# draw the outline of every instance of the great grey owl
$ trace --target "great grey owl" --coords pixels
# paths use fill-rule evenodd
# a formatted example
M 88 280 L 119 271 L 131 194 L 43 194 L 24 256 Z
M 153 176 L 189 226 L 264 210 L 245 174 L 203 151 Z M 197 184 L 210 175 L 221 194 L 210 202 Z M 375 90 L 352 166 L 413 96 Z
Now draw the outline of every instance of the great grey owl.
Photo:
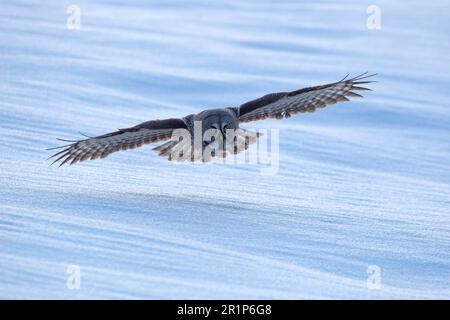
M 317 109 L 342 101 L 349 101 L 348 97 L 362 97 L 356 91 L 369 89 L 358 85 L 371 83 L 368 78 L 375 75 L 364 74 L 348 79 L 348 76 L 341 80 L 333 83 L 301 89 L 289 92 L 281 92 L 268 94 L 260 98 L 245 103 L 239 106 L 220 109 L 209 109 L 196 114 L 191 114 L 181 118 L 148 121 L 135 126 L 98 136 L 75 141 L 59 139 L 71 144 L 54 148 L 63 148 L 63 150 L 53 155 L 48 159 L 57 157 L 52 164 L 60 161 L 60 166 L 67 163 L 71 165 L 86 160 L 91 160 L 105 157 L 116 151 L 132 149 L 147 144 L 170 140 L 152 149 L 169 160 L 184 161 L 209 161 L 213 157 L 225 157 L 228 153 L 235 154 L 245 149 L 257 140 L 260 134 L 240 128 L 241 123 L 271 118 L 282 119 L 298 113 L 313 112 Z M 210 148 L 209 152 L 205 154 L 205 148 Z

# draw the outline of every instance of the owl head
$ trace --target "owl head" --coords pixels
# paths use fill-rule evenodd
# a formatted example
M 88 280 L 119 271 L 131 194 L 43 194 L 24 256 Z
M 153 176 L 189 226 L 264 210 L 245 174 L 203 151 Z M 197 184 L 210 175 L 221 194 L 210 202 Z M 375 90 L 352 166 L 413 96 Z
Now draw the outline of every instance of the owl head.
M 194 121 L 201 123 L 202 146 L 204 150 L 206 148 L 214 149 L 213 153 L 216 156 L 225 156 L 227 152 L 225 152 L 227 144 L 226 138 L 229 131 L 239 129 L 239 121 L 234 111 L 227 109 L 213 109 L 211 110 L 206 110 L 198 114 L 194 117 Z
M 226 109 L 212 109 L 201 112 L 195 116 L 194 121 L 202 121 L 202 134 L 205 134 L 206 131 L 209 130 L 217 131 L 217 133 L 221 133 L 224 138 L 227 129 L 238 129 L 239 125 L 238 119 L 236 115 L 233 111 Z

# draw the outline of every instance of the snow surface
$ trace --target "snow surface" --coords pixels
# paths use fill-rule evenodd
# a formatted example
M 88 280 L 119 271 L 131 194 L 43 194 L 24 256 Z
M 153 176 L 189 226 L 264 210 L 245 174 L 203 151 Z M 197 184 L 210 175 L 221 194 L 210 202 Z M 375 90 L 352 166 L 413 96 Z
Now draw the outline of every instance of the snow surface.
M 366 26 L 368 1 L 184 1 L 17 1 L 2 0 L 0 7 L 0 298 L 450 298 L 450 112 L 449 1 L 375 1 L 381 10 L 382 30 L 369 30 Z M 283 91 L 334 81 L 350 72 L 354 75 L 366 71 L 379 73 L 373 92 L 365 93 L 365 98 L 285 120 L 254 123 L 260 128 L 280 130 L 280 161 L 277 175 L 260 175 L 260 165 L 175 165 L 157 156 L 149 146 L 72 167 L 49 167 L 47 148 L 59 145 L 55 138 L 79 138 L 78 130 L 93 136 L 156 118 L 177 117 L 209 108 L 236 105 L 270 92 Z M 67 7 L 73 3 L 81 8 L 81 30 L 70 30 L 66 27 Z M 68 265 L 81 267 L 81 289 L 71 291 L 66 285 Z M 367 288 L 368 266 L 377 265 L 381 271 L 381 290 Z

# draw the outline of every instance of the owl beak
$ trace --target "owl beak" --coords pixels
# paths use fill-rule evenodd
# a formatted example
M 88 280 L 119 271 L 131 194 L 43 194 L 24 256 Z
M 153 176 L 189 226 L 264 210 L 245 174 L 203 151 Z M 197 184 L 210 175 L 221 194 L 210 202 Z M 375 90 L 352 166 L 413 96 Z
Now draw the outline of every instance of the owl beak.
M 223 143 L 225 139 L 225 134 L 221 129 L 220 133 L 221 131 L 221 135 L 219 135 L 219 140 L 220 138 L 221 143 Z
M 226 123 L 222 123 L 220 128 L 221 128 L 220 130 L 224 139 L 225 139 L 226 132 L 226 128 L 224 127 L 226 127 Z
M 222 138 L 222 142 L 225 148 L 226 136 L 226 130 L 225 125 L 222 125 L 221 128 Z

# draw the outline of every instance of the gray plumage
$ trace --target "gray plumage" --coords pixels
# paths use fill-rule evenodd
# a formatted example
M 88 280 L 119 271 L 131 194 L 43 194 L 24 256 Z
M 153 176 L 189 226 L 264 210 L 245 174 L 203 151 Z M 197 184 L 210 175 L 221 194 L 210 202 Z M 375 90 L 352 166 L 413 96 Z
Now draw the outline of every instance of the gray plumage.
M 74 141 L 59 139 L 71 143 L 58 148 L 64 148 L 49 158 L 56 158 L 53 163 L 60 162 L 60 166 L 66 164 L 74 164 L 78 162 L 100 158 L 104 158 L 112 153 L 122 150 L 134 149 L 143 145 L 171 140 L 153 149 L 160 155 L 170 160 L 178 160 L 173 158 L 174 150 L 180 142 L 173 139 L 174 132 L 185 130 L 194 137 L 195 122 L 201 123 L 201 136 L 208 130 L 218 133 L 212 141 L 202 141 L 202 150 L 215 140 L 220 139 L 223 144 L 227 136 L 226 132 L 233 130 L 237 133 L 233 139 L 241 143 L 219 153 L 213 153 L 213 156 L 225 157 L 229 153 L 237 153 L 248 148 L 260 135 L 240 128 L 241 123 L 271 118 L 276 119 L 287 118 L 297 113 L 312 112 L 320 108 L 342 101 L 349 101 L 348 97 L 362 97 L 356 91 L 371 90 L 360 85 L 372 83 L 366 79 L 373 76 L 366 73 L 350 79 L 345 78 L 337 82 L 298 90 L 290 92 L 282 92 L 269 94 L 236 107 L 207 110 L 181 118 L 148 121 L 135 126 L 95 137 Z M 181 155 L 191 152 L 192 156 L 184 157 L 182 161 L 196 161 L 201 159 L 193 156 L 193 149 L 177 151 Z M 187 146 L 194 146 L 194 138 Z

